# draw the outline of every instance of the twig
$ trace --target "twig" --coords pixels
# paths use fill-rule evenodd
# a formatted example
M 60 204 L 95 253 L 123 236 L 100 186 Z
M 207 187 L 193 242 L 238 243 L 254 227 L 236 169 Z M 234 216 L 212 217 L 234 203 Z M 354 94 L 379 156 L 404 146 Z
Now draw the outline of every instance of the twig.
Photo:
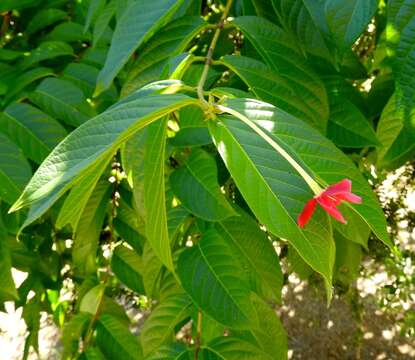
M 220 20 L 217 26 L 213 37 L 207 53 L 205 63 L 202 74 L 197 87 L 197 91 L 198 97 L 202 103 L 208 106 L 208 103 L 204 97 L 204 93 L 203 91 L 204 87 L 207 77 L 210 66 L 212 62 L 213 53 L 219 38 L 220 33 L 224 26 L 224 24 L 228 16 L 230 9 L 233 0 L 228 0 L 225 8 L 223 12 Z
M 201 346 L 202 325 L 202 313 L 200 309 L 198 311 L 197 328 L 196 333 L 197 331 L 195 344 L 196 346 L 195 351 L 195 355 L 194 359 L 197 360 L 198 360 Z
M 11 15 L 12 13 L 10 11 L 3 14 L 2 13 L 3 19 L 3 21 L 0 30 L 0 37 L 1 39 L 3 35 L 5 35 L 8 29 L 10 22 Z

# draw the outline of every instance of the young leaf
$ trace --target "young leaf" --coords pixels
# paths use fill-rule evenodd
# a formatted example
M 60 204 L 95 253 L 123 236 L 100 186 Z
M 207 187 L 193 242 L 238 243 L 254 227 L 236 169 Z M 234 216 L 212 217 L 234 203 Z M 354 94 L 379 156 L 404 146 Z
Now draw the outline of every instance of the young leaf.
M 222 193 L 219 186 L 217 178 L 217 169 L 215 161 L 209 154 L 200 149 L 194 149 L 185 164 L 170 175 L 170 183 L 173 191 L 185 207 L 192 213 L 208 221 L 217 221 L 222 220 L 235 214 L 233 210 Z
M 184 0 L 155 0 L 151 2 L 142 0 L 138 0 L 131 3 L 119 20 L 113 36 L 110 48 L 105 64 L 98 77 L 95 95 L 99 95 L 104 90 L 110 86 L 113 80 L 135 50 L 161 27 L 171 17 Z
M 250 328 L 253 323 L 253 309 L 249 297 L 249 283 L 245 273 L 222 237 L 217 231 L 211 229 L 204 233 L 200 242 L 182 253 L 179 258 L 177 272 L 183 287 L 193 300 L 201 309 L 223 325 L 235 328 Z
M 61 339 L 63 347 L 62 358 L 64 360 L 68 360 L 73 358 L 73 354 L 77 353 L 80 339 L 82 335 L 86 328 L 86 326 L 91 320 L 91 315 L 88 313 L 78 313 L 73 316 L 64 326 L 62 335 Z

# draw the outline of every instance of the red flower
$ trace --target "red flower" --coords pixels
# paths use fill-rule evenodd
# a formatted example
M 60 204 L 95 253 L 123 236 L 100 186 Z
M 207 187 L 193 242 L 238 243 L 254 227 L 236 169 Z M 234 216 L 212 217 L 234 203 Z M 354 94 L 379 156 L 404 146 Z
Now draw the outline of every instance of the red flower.
M 347 223 L 343 216 L 337 208 L 337 207 L 341 202 L 346 201 L 352 203 L 361 203 L 362 199 L 351 192 L 352 182 L 348 179 L 344 179 L 338 183 L 331 185 L 324 191 L 307 202 L 298 218 L 298 225 L 302 228 L 305 226 L 311 217 L 315 210 L 317 203 L 328 213 L 337 220 L 342 223 Z

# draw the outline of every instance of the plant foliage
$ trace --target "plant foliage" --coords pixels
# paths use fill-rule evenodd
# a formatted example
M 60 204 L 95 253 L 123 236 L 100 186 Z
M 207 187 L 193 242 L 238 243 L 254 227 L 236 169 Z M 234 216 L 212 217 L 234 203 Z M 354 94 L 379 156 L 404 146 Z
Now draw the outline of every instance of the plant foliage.
M 216 1 L 184 0 L 91 0 L 72 2 L 57 0 L 0 1 L 0 228 L 0 305 L 11 300 L 22 309 L 28 329 L 24 358 L 32 347 L 37 352 L 40 311 L 50 312 L 62 331 L 63 359 L 287 359 L 287 336 L 274 310 L 280 302 L 284 276 L 279 262 L 289 262 L 291 270 L 321 275 L 329 302 L 336 285 L 352 283 L 370 233 L 391 248 L 384 215 L 362 169 L 369 165 L 379 170 L 396 168 L 415 154 L 414 90 L 415 86 L 415 0 L 330 0 Z M 305 204 L 323 188 L 347 178 L 352 181 L 353 191 L 363 199 L 362 205 L 339 205 L 348 223 L 338 224 L 320 208 L 303 229 L 296 222 Z M 138 336 L 132 332 L 126 310 L 115 301 L 121 291 L 152 310 Z M 25 281 L 17 287 L 13 281 L 12 268 L 28 273 Z M 71 291 L 71 300 L 61 294 Z

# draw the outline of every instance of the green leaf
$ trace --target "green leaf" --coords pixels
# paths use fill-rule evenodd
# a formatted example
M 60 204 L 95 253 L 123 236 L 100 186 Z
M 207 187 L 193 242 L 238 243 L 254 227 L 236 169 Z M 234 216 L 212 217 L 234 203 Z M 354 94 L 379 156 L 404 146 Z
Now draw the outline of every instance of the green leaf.
M 173 191 L 185 208 L 197 216 L 208 221 L 217 221 L 222 220 L 235 214 L 232 208 L 222 193 L 217 178 L 217 168 L 214 158 L 204 151 L 200 149 L 194 149 L 185 164 L 170 175 L 170 183 Z
M 252 299 L 258 321 L 259 326 L 251 331 L 254 338 L 259 347 L 275 360 L 286 359 L 288 348 L 288 341 L 286 332 L 274 308 L 272 308 L 265 302 L 257 296 L 253 294 Z
M 29 95 L 30 100 L 45 112 L 57 119 L 61 120 L 67 124 L 76 127 L 84 123 L 89 117 L 83 112 L 80 111 L 85 109 L 88 105 L 82 91 L 76 86 L 70 82 L 61 79 L 53 78 L 47 78 L 41 82 L 34 92 Z
M 350 0 L 346 1 L 340 0 L 326 0 L 325 7 L 325 16 L 334 41 L 342 52 L 351 47 L 353 44 L 362 33 L 376 12 L 377 6 L 377 0 Z
M 120 245 L 115 248 L 111 261 L 111 267 L 113 271 L 119 280 L 132 290 L 137 293 L 142 294 L 144 289 L 141 274 L 143 269 L 142 265 L 142 261 L 139 255 L 135 251 L 128 248 L 123 245 Z
M 351 285 L 352 282 L 356 280 L 359 275 L 361 263 L 362 255 L 363 255 L 361 246 L 348 240 L 338 233 L 335 233 L 336 247 L 336 258 L 334 274 L 335 279 L 344 285 L 347 286 Z
M 210 130 L 219 151 L 239 190 L 257 218 L 273 234 L 288 240 L 298 251 L 305 260 L 330 283 L 334 258 L 334 246 L 328 217 L 319 210 L 305 229 L 299 229 L 296 220 L 306 202 L 314 196 L 302 178 L 283 157 L 276 152 L 269 144 L 243 123 L 235 119 L 223 117 L 222 122 L 210 125 Z M 230 100 L 229 104 L 253 120 L 259 120 L 262 127 L 270 129 L 280 127 L 285 127 L 282 112 L 277 115 L 278 111 L 270 105 L 254 101 Z M 278 120 L 267 125 L 265 119 L 272 119 L 273 114 Z M 280 138 L 278 144 L 283 144 Z M 300 125 L 305 127 L 305 122 Z
M 357 214 L 349 208 L 343 208 L 342 212 L 348 222 L 348 226 L 343 226 L 339 223 L 335 223 L 334 228 L 344 237 L 353 242 L 362 246 L 366 249 L 368 249 L 368 242 L 370 233 L 370 229 L 366 222 Z
M 80 360 L 106 360 L 106 359 L 102 353 L 100 352 L 98 348 L 91 346 L 89 346 L 86 350 L 86 351 L 82 353 L 79 357 Z
M 85 330 L 87 325 L 91 319 L 91 315 L 88 313 L 78 313 L 73 316 L 65 325 L 63 329 L 61 340 L 63 346 L 62 359 L 64 360 L 68 360 L 73 358 L 73 354 L 77 353 L 79 344 L 79 341 Z
M 196 103 L 196 100 L 183 95 L 156 95 L 139 98 L 126 102 L 107 110 L 76 129 L 59 144 L 44 161 L 33 177 L 20 198 L 15 204 L 11 211 L 15 211 L 25 206 L 32 205 L 32 211 L 37 215 L 29 220 L 33 221 L 43 214 L 63 193 L 73 186 L 75 181 L 87 173 L 94 165 L 103 160 L 112 157 L 117 148 L 137 131 L 161 117 L 184 106 Z
M 83 33 L 83 25 L 73 22 L 65 22 L 56 26 L 51 32 L 46 35 L 44 39 L 47 41 L 61 41 L 69 43 L 71 42 L 75 42 L 90 41 L 91 37 L 90 33 Z
M 50 8 L 48 9 L 44 9 L 37 12 L 30 21 L 25 31 L 30 35 L 35 33 L 40 30 L 57 22 L 58 21 L 62 20 L 67 16 L 66 12 L 59 9 Z
M 161 26 L 165 24 L 168 20 L 180 6 L 183 0 L 155 0 L 151 2 L 142 0 L 138 0 L 131 3 L 119 20 L 115 29 L 110 48 L 105 64 L 98 77 L 95 95 L 97 95 L 109 87 L 113 80 L 132 54 L 139 46 L 150 38 Z
M 314 123 L 320 128 L 325 129 L 329 113 L 327 95 L 324 85 L 319 77 L 298 52 L 291 37 L 286 34 L 282 29 L 267 20 L 255 17 L 241 17 L 235 19 L 235 24 L 239 27 L 261 56 L 269 67 L 280 75 L 291 85 L 295 92 L 297 98 L 304 102 L 304 103 L 313 114 Z
M 291 83 L 277 72 L 273 71 L 260 61 L 241 56 L 224 56 L 222 60 L 225 66 L 229 67 L 233 71 L 247 84 L 258 99 L 271 103 L 293 115 L 312 123 L 314 120 L 314 113 L 296 96 L 296 92 Z
M 253 309 L 249 297 L 249 284 L 245 273 L 225 241 L 217 231 L 211 229 L 204 233 L 200 242 L 182 253 L 179 257 L 177 271 L 183 287 L 197 305 L 205 312 L 223 325 L 235 328 L 249 328 L 252 324 Z
M 150 355 L 146 360 L 192 360 L 192 357 L 190 357 L 190 353 L 184 344 L 176 342 L 165 346 L 160 347 L 155 353 Z
M 378 148 L 377 155 L 377 165 L 382 168 L 392 169 L 403 165 L 407 160 L 411 159 L 415 151 L 415 138 L 414 127 L 408 124 L 405 124 L 405 111 L 403 106 L 400 106 L 400 102 L 397 95 L 393 95 L 385 107 L 381 115 L 381 117 L 377 127 L 377 136 L 382 146 Z M 412 122 L 414 122 L 415 115 L 411 115 Z
M 324 17 L 324 1 L 302 0 L 271 0 L 279 21 L 285 30 L 293 35 L 299 47 L 311 54 L 322 57 L 332 62 L 332 55 L 330 51 L 330 45 L 325 36 L 329 32 L 327 24 Z
M 37 163 L 40 164 L 44 159 L 59 142 L 63 140 L 67 133 L 65 129 L 55 120 L 36 108 L 28 104 L 22 103 L 13 103 L 6 108 L 3 113 L 0 113 L 0 129 L 21 148 L 26 156 Z
M 76 228 L 73 229 L 75 234 L 72 252 L 73 262 L 73 266 L 78 275 L 83 276 L 89 274 L 93 274 L 96 270 L 96 254 L 101 231 L 107 209 L 110 192 L 111 188 L 109 183 L 106 179 L 102 179 L 94 189 L 85 206 Z
M 0 5 L 0 12 L 5 12 L 13 9 L 18 10 L 32 7 L 37 6 L 43 1 L 41 0 L 19 0 L 17 3 L 16 0 L 2 0 L 1 4 Z
M 116 8 L 116 1 L 110 1 L 100 12 L 95 22 L 94 28 L 93 31 L 93 46 L 96 46 L 108 27 L 112 18 L 115 16 Z
M 144 196 L 146 227 L 146 237 L 156 254 L 163 263 L 169 270 L 173 270 L 173 264 L 168 233 L 166 207 L 164 178 L 165 156 L 165 150 L 167 127 L 167 117 L 148 127 L 145 156 L 144 157 Z
M 205 119 L 205 115 L 200 107 L 194 106 L 189 106 L 184 108 L 179 111 L 180 126 L 180 130 L 176 133 L 174 137 L 170 139 L 170 144 L 176 147 L 181 147 L 198 146 L 210 144 L 212 140 L 208 131 L 207 126 Z
M 183 321 L 191 315 L 192 306 L 192 302 L 188 295 L 184 294 L 178 294 L 167 298 L 154 309 L 144 324 L 140 336 L 144 356 L 148 356 L 160 348 L 159 347 L 174 338 L 174 332 L 176 325 Z
M 4 103 L 8 104 L 11 100 L 25 96 L 24 94 L 21 94 L 22 90 L 35 81 L 45 77 L 55 75 L 51 69 L 42 67 L 37 67 L 26 72 L 20 75 L 13 80 L 13 84 L 10 84 L 7 94 L 4 99 Z
M 72 47 L 64 42 L 58 41 L 43 41 L 37 48 L 33 50 L 27 58 L 22 61 L 20 65 L 23 70 L 35 64 L 45 60 L 48 60 L 63 56 L 73 56 L 73 51 Z
M 105 314 L 100 317 L 97 326 L 96 343 L 106 358 L 110 359 L 137 360 L 143 359 L 142 350 L 138 338 L 131 333 L 127 327 L 110 315 Z
M 82 299 L 81 302 L 80 307 L 80 311 L 86 313 L 90 314 L 94 316 L 98 313 L 101 302 L 104 295 L 105 289 L 106 286 L 103 284 L 99 284 L 88 291 Z
M 84 27 L 84 32 L 88 31 L 91 25 L 96 19 L 98 15 L 102 10 L 106 3 L 106 0 L 91 0 L 89 5 L 87 14 Z
M 369 146 L 375 146 L 380 145 L 375 132 L 369 122 L 358 108 L 350 101 L 341 96 L 336 96 L 334 95 L 329 97 L 330 99 L 330 117 L 327 129 L 327 137 L 333 141 L 338 147 L 348 147 L 355 148 Z
M 267 354 L 261 349 L 248 342 L 238 338 L 230 336 L 225 337 L 220 337 L 212 341 L 207 347 L 203 348 L 202 353 L 202 358 L 206 360 L 214 360 L 218 359 L 229 360 L 269 360 L 273 359 L 276 360 L 281 358 L 275 358 Z
M 2 220 L 0 217 L 0 303 L 7 301 L 14 301 L 19 299 L 18 293 L 13 279 L 11 271 L 12 267 L 12 263 L 11 259 L 10 252 L 7 241 L 7 233 L 3 229 L 2 225 Z
M 0 133 L 0 198 L 10 204 L 12 204 L 18 198 L 31 176 L 31 168 L 25 157 L 23 155 L 22 151 L 5 135 Z
M 70 192 L 66 198 L 59 212 L 55 225 L 59 230 L 68 224 L 72 226 L 73 232 L 76 232 L 80 220 L 83 215 L 83 212 L 101 176 L 110 160 L 105 158 L 104 160 L 94 166 L 93 170 L 86 176 L 84 176 Z M 109 186 L 109 182 L 105 181 L 103 183 Z
M 283 282 L 283 275 L 280 266 L 278 256 L 272 244 L 263 231 L 259 229 L 259 225 L 248 215 L 240 211 L 237 217 L 233 217 L 222 221 L 217 226 L 218 230 L 231 248 L 233 252 L 244 265 L 244 267 L 251 281 L 251 286 L 257 293 L 265 298 L 280 301 Z
M 154 35 L 143 48 L 134 66 L 128 76 L 127 80 L 122 89 L 122 95 L 126 95 L 147 83 L 159 79 L 163 69 L 168 60 L 178 55 L 184 51 L 194 36 L 206 26 L 206 22 L 199 17 L 193 16 L 185 16 L 167 24 Z

